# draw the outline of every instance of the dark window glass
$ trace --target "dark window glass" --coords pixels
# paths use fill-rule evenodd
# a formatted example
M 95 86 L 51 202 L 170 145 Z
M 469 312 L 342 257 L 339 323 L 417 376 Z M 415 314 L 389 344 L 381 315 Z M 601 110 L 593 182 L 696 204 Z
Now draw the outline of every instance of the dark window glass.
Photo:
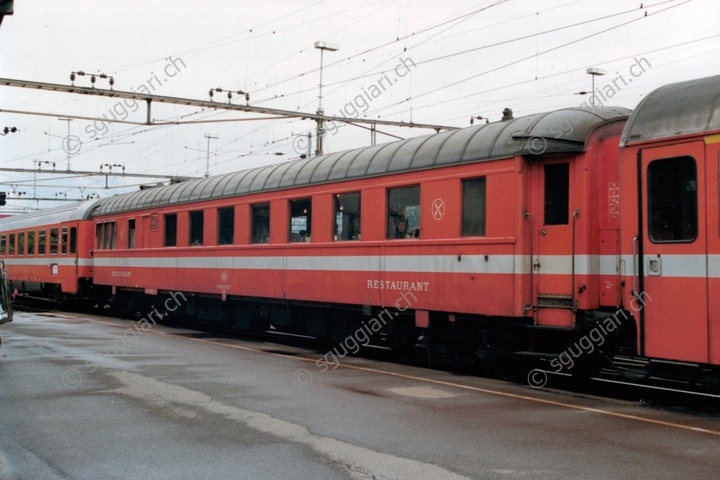
M 164 247 L 173 247 L 177 245 L 177 214 L 165 214 L 164 217 Z
M 694 159 L 690 157 L 680 157 L 653 161 L 648 165 L 648 191 L 649 225 L 650 239 L 654 242 L 690 242 L 696 239 L 698 230 L 697 191 L 696 165 Z
M 419 238 L 420 234 L 420 186 L 389 189 L 388 192 L 387 238 L 391 239 L 414 238 Z
M 192 246 L 199 246 L 203 245 L 204 213 L 203 211 L 194 211 L 189 213 L 189 244 Z
M 133 249 L 131 248 L 135 248 L 136 223 L 134 219 L 130 219 L 128 223 L 128 248 Z
M 252 221 L 251 230 L 252 234 L 251 243 L 269 243 L 270 233 L 270 204 L 267 203 L 253 205 L 251 206 L 252 214 L 251 223 Z
M 485 236 L 486 232 L 486 179 L 483 178 L 468 180 L 463 181 L 463 211 L 462 236 Z
M 100 223 L 96 224 L 96 241 L 97 249 L 103 249 L 104 247 L 104 224 Z
M 68 227 L 62 227 L 61 232 L 61 243 L 60 247 L 61 249 L 61 254 L 65 255 L 67 254 L 68 240 Z
M 103 232 L 102 234 L 103 240 L 103 249 L 116 249 L 116 226 L 115 222 L 106 222 L 102 224 L 101 223 Z
M 30 255 L 34 255 L 35 253 L 35 233 L 34 231 L 31 231 L 27 232 L 27 254 Z
M 569 163 L 562 164 L 552 164 L 544 166 L 545 185 L 544 186 L 544 225 L 568 225 L 569 203 Z
M 18 236 L 17 255 L 21 255 L 20 256 L 24 255 L 24 246 L 25 234 L 24 232 L 20 232 L 19 231 Z
M 230 245 L 234 243 L 234 207 L 227 207 L 223 208 L 218 208 L 217 212 L 218 230 L 217 236 L 218 240 L 218 245 Z
M 8 255 L 14 255 L 15 253 L 15 234 L 9 234 L 8 249 Z
M 70 246 L 69 246 L 71 254 L 75 254 L 77 251 L 77 227 L 71 227 L 70 230 Z
M 57 255 L 58 251 L 58 229 L 56 228 L 52 228 L 51 230 L 50 228 L 49 249 L 49 253 L 52 255 Z
M 290 209 L 290 222 L 289 229 L 290 235 L 289 242 L 307 242 L 311 241 L 311 233 L 312 202 L 310 198 L 305 199 L 293 200 L 289 201 Z
M 42 229 L 43 230 L 39 230 L 38 239 L 38 255 L 45 255 L 46 253 L 46 230 Z
M 6 254 L 6 250 L 7 240 L 6 235 L 2 234 L 4 235 L 0 235 L 0 255 L 4 255 Z
M 360 192 L 354 193 L 338 194 L 334 196 L 335 204 L 335 232 L 334 236 L 335 240 L 360 240 Z

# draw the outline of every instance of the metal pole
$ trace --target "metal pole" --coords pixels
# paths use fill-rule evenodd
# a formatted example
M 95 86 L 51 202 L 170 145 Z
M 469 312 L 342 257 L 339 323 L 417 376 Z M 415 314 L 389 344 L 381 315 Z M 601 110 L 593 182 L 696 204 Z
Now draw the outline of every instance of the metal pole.
M 219 138 L 215 136 L 211 136 L 210 134 L 205 134 L 205 136 L 208 140 L 207 147 L 207 152 L 206 167 L 205 178 L 209 177 L 209 155 L 210 141 L 211 139 L 215 139 Z
M 316 121 L 317 125 L 316 132 L 316 156 L 323 155 L 323 138 L 325 134 L 324 122 L 325 120 L 324 115 L 324 111 L 322 107 L 322 96 L 323 78 L 324 54 L 324 50 L 334 51 L 338 51 L 339 45 L 332 43 L 323 41 L 319 41 L 314 44 L 315 48 L 320 49 L 321 53 L 320 78 L 319 89 L 319 102 Z
M 61 118 L 58 120 L 63 121 L 67 121 L 68 123 L 68 131 L 66 139 L 67 144 L 66 142 L 65 148 L 67 152 L 67 171 L 71 171 L 70 160 L 71 153 L 70 152 L 71 148 L 70 129 L 70 122 L 73 120 L 70 118 Z
M 324 49 L 320 49 L 321 53 L 320 77 L 319 90 L 319 100 L 318 113 L 323 110 L 322 109 L 322 94 L 323 80 L 322 75 L 323 71 L 324 55 Z

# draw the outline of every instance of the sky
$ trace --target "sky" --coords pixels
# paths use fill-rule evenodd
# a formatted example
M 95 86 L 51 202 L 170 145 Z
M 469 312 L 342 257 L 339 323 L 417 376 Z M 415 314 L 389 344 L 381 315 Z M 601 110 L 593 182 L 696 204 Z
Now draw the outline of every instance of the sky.
M 208 101 L 210 89 L 223 88 L 212 100 L 227 103 L 227 89 L 233 92 L 232 104 L 247 103 L 239 91 L 250 95 L 249 105 L 309 113 L 318 110 L 321 52 L 313 46 L 317 40 L 338 44 L 339 50 L 323 52 L 323 108 L 327 115 L 465 127 L 474 122 L 500 121 L 504 107 L 512 109 L 515 117 L 587 104 L 592 83 L 586 68 L 602 68 L 607 74 L 595 77 L 596 104 L 634 108 L 645 95 L 665 84 L 720 74 L 720 3 L 716 0 L 660 0 L 641 2 L 622 0 L 496 0 L 474 1 L 382 0 L 342 1 L 302 0 L 246 1 L 126 0 L 122 2 L 16 0 L 14 15 L 5 17 L 0 28 L 0 77 L 70 85 L 71 71 L 112 75 L 115 89 Z M 44 174 L 48 170 L 108 171 L 190 177 L 221 174 L 266 164 L 297 160 L 308 148 L 308 132 L 314 136 L 315 121 L 290 118 L 260 119 L 263 115 L 154 103 L 151 114 L 154 122 L 205 122 L 157 126 L 114 123 L 112 119 L 145 122 L 146 105 L 117 99 L 0 86 L 0 128 L 15 127 L 19 131 L 0 137 L 0 168 L 33 168 L 41 173 L 0 172 L 0 191 L 8 192 L 8 205 L 0 210 L 6 213 L 56 206 L 59 202 L 24 200 L 29 197 L 81 199 L 91 195 L 107 197 L 164 179 Z M 331 122 L 323 144 L 325 153 L 372 145 L 370 130 Z M 380 126 L 376 143 L 434 133 L 428 129 Z M 91 86 L 88 75 L 75 78 L 75 85 Z M 97 79 L 96 87 L 109 88 L 108 79 Z M 4 110 L 40 113 L 52 116 L 8 113 Z M 96 119 L 64 121 L 65 115 Z

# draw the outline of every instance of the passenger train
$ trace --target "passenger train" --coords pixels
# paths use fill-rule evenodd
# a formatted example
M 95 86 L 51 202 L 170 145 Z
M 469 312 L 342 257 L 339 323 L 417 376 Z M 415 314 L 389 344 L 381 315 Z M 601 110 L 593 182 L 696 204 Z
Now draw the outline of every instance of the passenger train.
M 402 351 L 421 347 L 435 357 L 472 357 L 491 366 L 510 357 L 538 358 L 576 375 L 618 353 L 642 360 L 648 373 L 700 383 L 717 382 L 720 372 L 720 294 L 720 237 L 720 76 L 662 86 L 644 98 L 634 111 L 613 107 L 569 108 L 440 133 L 163 186 L 0 220 L 0 252 L 15 288 L 61 300 L 72 297 L 108 303 L 126 312 L 162 311 L 170 298 L 177 300 L 174 315 L 248 331 L 273 330 L 340 342 L 363 329 L 369 342 Z

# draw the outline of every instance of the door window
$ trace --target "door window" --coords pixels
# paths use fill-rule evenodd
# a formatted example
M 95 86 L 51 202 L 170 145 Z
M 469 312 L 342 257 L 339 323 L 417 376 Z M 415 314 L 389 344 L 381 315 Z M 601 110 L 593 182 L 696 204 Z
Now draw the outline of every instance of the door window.
M 651 161 L 648 167 L 648 226 L 650 240 L 655 243 L 691 242 L 697 238 L 698 230 L 698 209 L 696 163 L 692 157 L 678 157 Z

